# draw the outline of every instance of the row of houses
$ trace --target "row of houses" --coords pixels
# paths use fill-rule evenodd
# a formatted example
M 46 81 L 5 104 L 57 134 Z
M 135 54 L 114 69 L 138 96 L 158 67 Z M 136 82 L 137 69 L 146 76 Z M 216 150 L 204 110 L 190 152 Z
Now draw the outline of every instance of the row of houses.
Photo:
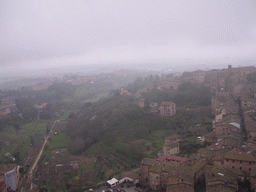
M 143 159 L 140 166 L 142 184 L 152 189 L 156 190 L 164 188 L 168 191 L 197 191 L 197 188 L 200 184 L 205 183 L 206 191 L 231 191 L 247 190 L 256 191 L 256 185 L 256 128 L 255 124 L 256 118 L 256 109 L 254 93 L 256 86 L 246 82 L 246 75 L 255 71 L 255 67 L 232 68 L 230 65 L 227 69 L 219 70 L 214 70 L 207 72 L 202 71 L 188 72 L 183 74 L 179 81 L 173 82 L 163 82 L 162 87 L 177 89 L 180 82 L 185 81 L 189 81 L 193 84 L 210 86 L 212 91 L 215 95 L 212 98 L 212 113 L 214 116 L 212 123 L 213 132 L 203 133 L 198 138 L 198 143 L 208 141 L 212 145 L 200 149 L 188 158 L 176 156 L 179 154 L 179 145 L 182 140 L 180 136 L 176 135 L 166 138 L 164 146 L 157 159 Z M 246 125 L 246 132 L 248 140 L 245 144 L 241 142 L 243 138 L 242 129 Z M 241 111 L 243 111 L 244 122 L 241 120 L 242 116 Z M 241 100 L 241 106 L 238 105 L 238 100 Z

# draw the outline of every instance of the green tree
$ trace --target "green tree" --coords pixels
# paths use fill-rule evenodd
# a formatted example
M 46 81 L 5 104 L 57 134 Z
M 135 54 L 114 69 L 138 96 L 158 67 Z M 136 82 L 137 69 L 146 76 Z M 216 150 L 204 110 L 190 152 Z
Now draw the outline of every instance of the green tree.
M 31 145 L 35 145 L 34 137 L 30 135 L 30 143 Z
M 70 147 L 70 151 L 74 154 L 76 154 L 80 153 L 84 150 L 85 146 L 85 142 L 83 138 L 76 138 L 74 142 Z
M 47 133 L 47 136 L 50 131 L 50 123 L 48 122 L 46 126 L 46 135 Z

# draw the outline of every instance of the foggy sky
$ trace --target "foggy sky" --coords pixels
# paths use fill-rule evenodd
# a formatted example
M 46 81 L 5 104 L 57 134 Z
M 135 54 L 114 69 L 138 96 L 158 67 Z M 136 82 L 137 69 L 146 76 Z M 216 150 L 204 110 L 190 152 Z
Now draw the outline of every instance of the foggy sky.
M 1 53 L 0 62 L 2 69 L 13 69 L 13 66 L 19 66 L 24 69 L 36 67 L 45 68 L 55 66 L 94 64 L 102 64 L 138 62 L 148 62 L 160 60 L 167 61 L 190 61 L 201 63 L 214 60 L 233 61 L 240 59 L 255 59 L 256 55 L 256 1 L 252 0 L 148 0 L 110 0 L 94 1 L 80 0 L 73 1 L 67 0 L 24 0 L 20 1 L 8 0 L 0 0 L 0 49 Z

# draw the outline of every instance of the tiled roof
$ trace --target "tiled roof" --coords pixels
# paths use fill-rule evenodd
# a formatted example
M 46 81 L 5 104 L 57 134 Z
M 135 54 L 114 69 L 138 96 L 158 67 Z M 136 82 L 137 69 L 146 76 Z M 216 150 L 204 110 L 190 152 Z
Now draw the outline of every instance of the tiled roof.
M 227 159 L 237 160 L 244 161 L 249 161 L 256 162 L 256 160 L 252 155 L 252 154 L 246 152 L 238 148 L 235 149 L 225 154 L 224 158 Z
M 164 145 L 169 148 L 174 148 L 179 146 L 179 143 L 168 143 Z
M 188 159 L 191 160 L 200 160 L 202 158 L 196 153 L 194 153 L 190 155 Z
M 163 102 L 162 101 L 161 106 L 167 105 L 171 105 L 176 103 L 170 102 Z
M 194 172 L 198 172 L 200 170 L 209 162 L 203 159 L 202 159 L 200 160 L 194 164 L 192 168 Z
M 159 173 L 164 172 L 168 172 L 168 177 L 170 176 L 174 176 L 185 180 L 189 182 L 193 183 L 193 179 L 194 173 L 192 168 L 188 166 L 178 166 L 171 164 L 163 164 L 160 162 L 156 162 L 150 167 L 149 171 L 151 172 L 155 172 Z
M 155 161 L 155 159 L 144 158 L 142 161 L 142 163 L 148 165 L 152 165 Z
M 226 138 L 220 141 L 219 143 L 221 144 L 225 144 L 231 147 L 232 147 L 236 146 L 239 142 L 240 141 L 233 138 L 229 138 L 231 137 L 227 138 Z
M 231 183 L 235 185 L 237 184 L 237 178 L 243 175 L 243 173 L 241 171 L 237 170 L 235 170 L 239 172 L 235 172 L 232 170 L 228 169 L 217 166 L 213 166 L 207 165 L 206 168 L 206 183 L 213 181 L 216 181 L 220 180 L 226 182 Z
M 175 161 L 179 161 L 179 164 L 182 164 L 188 161 L 187 158 L 176 156 L 164 155 L 160 157 L 157 159 L 157 160 L 161 162 L 165 160 L 170 160 L 170 161 L 174 160 Z
M 170 192 L 185 191 L 191 191 L 195 189 L 191 186 L 185 185 L 178 184 L 180 185 L 171 185 L 167 186 L 166 191 L 166 192 Z
M 212 159 L 215 160 L 219 160 L 219 161 L 223 160 L 223 156 L 216 156 Z

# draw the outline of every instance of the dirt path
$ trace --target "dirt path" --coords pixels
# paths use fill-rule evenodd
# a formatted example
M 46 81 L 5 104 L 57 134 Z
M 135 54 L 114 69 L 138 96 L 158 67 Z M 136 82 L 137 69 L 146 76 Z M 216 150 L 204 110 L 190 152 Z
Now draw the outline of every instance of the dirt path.
M 49 136 L 50 132 L 52 132 L 53 129 L 57 121 L 54 121 L 54 123 L 51 129 L 47 136 L 46 137 L 46 138 L 38 154 L 36 159 L 35 159 L 34 163 L 31 168 L 29 172 L 28 173 L 27 177 L 30 179 L 37 164 L 41 156 L 45 146 L 49 138 Z

